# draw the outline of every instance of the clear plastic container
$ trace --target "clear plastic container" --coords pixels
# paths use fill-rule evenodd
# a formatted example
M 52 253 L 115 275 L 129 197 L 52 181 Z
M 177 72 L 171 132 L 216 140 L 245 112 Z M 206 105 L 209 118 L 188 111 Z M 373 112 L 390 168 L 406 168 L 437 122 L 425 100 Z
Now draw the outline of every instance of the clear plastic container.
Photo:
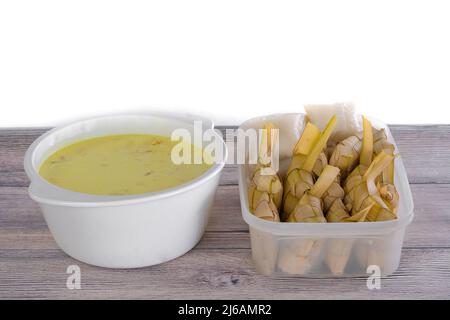
M 412 221 L 414 214 L 413 201 L 406 172 L 400 155 L 395 160 L 395 184 L 400 196 L 400 201 L 396 220 L 380 222 L 334 223 L 283 223 L 266 221 L 255 216 L 249 211 L 248 200 L 249 165 L 239 165 L 239 182 L 240 198 L 243 218 L 249 226 L 253 259 L 259 273 L 270 276 L 341 277 L 368 276 L 368 266 L 378 266 L 383 276 L 391 274 L 398 268 L 406 226 Z M 379 121 L 370 119 L 375 128 L 385 128 L 389 141 L 395 145 L 391 132 L 386 125 Z M 241 127 L 246 128 L 244 123 Z

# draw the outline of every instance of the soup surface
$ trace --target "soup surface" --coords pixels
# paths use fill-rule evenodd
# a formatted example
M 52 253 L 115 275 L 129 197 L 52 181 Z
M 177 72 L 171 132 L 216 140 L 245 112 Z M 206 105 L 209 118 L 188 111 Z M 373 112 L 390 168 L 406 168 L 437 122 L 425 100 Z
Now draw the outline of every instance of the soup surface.
M 99 195 L 131 195 L 157 191 L 173 187 L 189 181 L 199 176 L 212 166 L 208 164 L 176 164 L 170 159 L 173 146 L 179 143 L 164 136 L 141 134 L 126 134 L 103 136 L 81 141 L 67 146 L 55 152 L 44 161 L 39 170 L 40 175 L 51 183 L 63 188 L 78 192 Z M 203 151 L 191 144 L 186 146 L 192 150 Z

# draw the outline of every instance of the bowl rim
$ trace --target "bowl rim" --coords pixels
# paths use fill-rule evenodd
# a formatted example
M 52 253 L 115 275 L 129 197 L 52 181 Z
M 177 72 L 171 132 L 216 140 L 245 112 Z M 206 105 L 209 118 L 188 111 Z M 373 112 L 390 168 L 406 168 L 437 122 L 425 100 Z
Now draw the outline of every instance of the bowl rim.
M 164 112 L 156 111 L 158 112 L 147 112 L 117 113 L 84 118 L 61 125 L 49 130 L 40 136 L 30 145 L 25 154 L 24 161 L 24 169 L 30 181 L 30 185 L 28 191 L 30 197 L 39 203 L 62 206 L 79 207 L 97 207 L 130 205 L 167 198 L 186 192 L 203 184 L 210 180 L 215 176 L 219 174 L 225 165 L 228 155 L 228 150 L 222 136 L 218 134 L 214 128 L 214 124 L 211 120 L 201 116 L 186 113 L 184 114 Z M 203 121 L 205 129 L 213 129 L 214 136 L 219 139 L 224 151 L 221 161 L 215 163 L 206 171 L 199 176 L 191 180 L 179 185 L 159 191 L 143 193 L 141 194 L 120 196 L 108 195 L 97 195 L 78 192 L 60 187 L 49 182 L 42 177 L 35 166 L 35 155 L 36 150 L 46 139 L 70 126 L 77 125 L 94 120 L 104 120 L 115 118 L 136 117 L 134 116 L 153 118 L 164 118 L 168 120 L 179 121 L 190 124 L 194 121 L 199 120 Z

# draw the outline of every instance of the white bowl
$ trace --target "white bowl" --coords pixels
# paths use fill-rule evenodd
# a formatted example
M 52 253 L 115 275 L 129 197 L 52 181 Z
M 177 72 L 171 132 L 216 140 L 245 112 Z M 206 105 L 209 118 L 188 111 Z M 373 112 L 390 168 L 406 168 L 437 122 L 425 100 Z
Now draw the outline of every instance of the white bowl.
M 194 120 L 203 120 L 203 129 L 213 129 L 212 122 L 199 117 L 189 116 L 180 117 L 166 114 L 126 114 L 99 117 L 77 122 L 51 130 L 37 139 L 27 150 L 24 161 L 25 170 L 30 180 L 29 194 L 32 199 L 39 203 L 48 226 L 56 242 L 63 251 L 74 258 L 92 265 L 113 268 L 134 268 L 154 265 L 168 261 L 186 253 L 196 245 L 201 238 L 207 224 L 214 196 L 227 155 L 226 145 L 218 133 L 214 133 L 223 146 L 223 158 L 201 176 L 185 184 L 158 192 L 127 196 L 102 196 L 85 194 L 71 191 L 49 183 L 39 175 L 38 170 L 41 163 L 51 154 L 62 147 L 76 141 L 102 135 L 134 133 L 155 134 L 170 136 L 174 129 L 184 128 L 193 133 Z

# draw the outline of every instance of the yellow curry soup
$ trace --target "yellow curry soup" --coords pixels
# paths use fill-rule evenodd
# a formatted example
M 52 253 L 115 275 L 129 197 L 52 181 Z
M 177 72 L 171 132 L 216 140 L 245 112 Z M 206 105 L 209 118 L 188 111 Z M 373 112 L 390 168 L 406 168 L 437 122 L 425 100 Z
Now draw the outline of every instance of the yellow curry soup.
M 174 187 L 192 180 L 201 175 L 212 166 L 206 163 L 198 164 L 175 164 L 171 159 L 172 148 L 180 142 L 173 141 L 168 137 L 164 136 L 144 134 L 124 134 L 98 137 L 80 141 L 62 148 L 51 155 L 42 163 L 39 172 L 41 176 L 49 182 L 62 188 L 82 193 L 98 195 L 133 195 L 158 191 Z M 202 151 L 190 144 L 191 150 Z

